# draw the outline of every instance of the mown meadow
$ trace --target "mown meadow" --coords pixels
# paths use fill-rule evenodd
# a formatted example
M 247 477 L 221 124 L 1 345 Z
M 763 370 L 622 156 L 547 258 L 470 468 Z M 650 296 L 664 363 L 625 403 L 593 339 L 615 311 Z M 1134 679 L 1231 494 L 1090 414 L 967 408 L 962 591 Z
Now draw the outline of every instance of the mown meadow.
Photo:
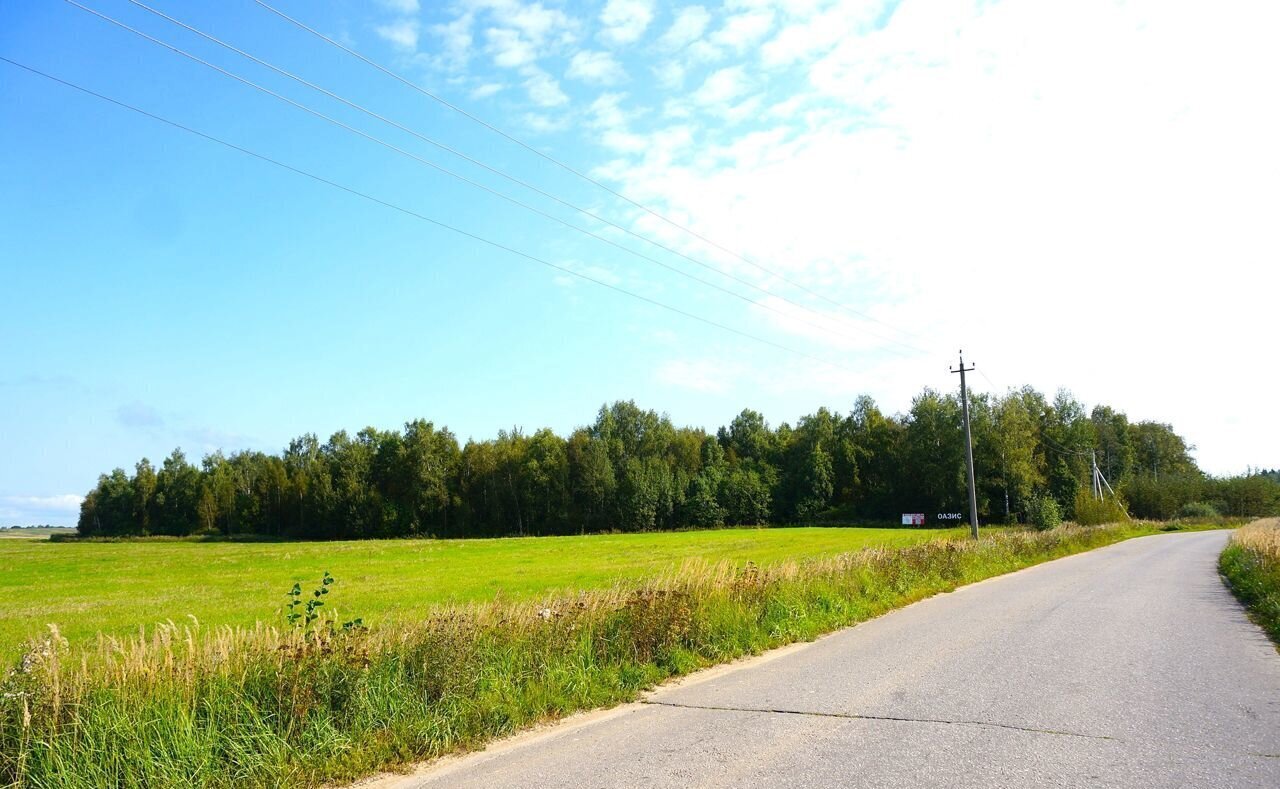
M 923 597 L 1032 564 L 1175 527 L 1131 522 L 1121 525 L 985 533 L 981 540 L 943 539 L 897 547 L 871 547 L 830 556 L 759 564 L 731 560 L 694 562 L 600 588 L 481 603 L 438 605 L 370 627 L 345 627 L 341 617 L 219 628 L 180 622 L 128 638 L 103 637 L 90 645 L 72 646 L 56 631 L 29 647 L 0 682 L 0 783 L 46 787 L 149 786 L 317 786 L 480 745 L 493 738 L 577 711 L 621 703 L 666 678 L 848 626 Z M 326 601 L 341 601 L 341 580 L 331 586 Z M 312 599 L 306 584 L 299 599 Z
M 412 616 L 434 604 L 528 599 L 556 591 L 601 588 L 622 580 L 637 580 L 674 569 L 689 558 L 764 565 L 780 561 L 827 557 L 868 547 L 904 546 L 964 532 L 960 529 L 805 528 L 801 527 L 531 538 L 246 543 L 149 540 L 110 542 L 44 542 L 10 539 L 0 546 L 0 659 L 16 658 L 24 640 L 44 634 L 52 623 L 74 644 L 91 640 L 100 632 L 120 637 L 167 620 L 186 621 L 192 615 L 204 626 L 279 622 L 286 591 L 296 582 L 316 582 L 326 570 L 337 579 L 329 605 L 372 624 Z

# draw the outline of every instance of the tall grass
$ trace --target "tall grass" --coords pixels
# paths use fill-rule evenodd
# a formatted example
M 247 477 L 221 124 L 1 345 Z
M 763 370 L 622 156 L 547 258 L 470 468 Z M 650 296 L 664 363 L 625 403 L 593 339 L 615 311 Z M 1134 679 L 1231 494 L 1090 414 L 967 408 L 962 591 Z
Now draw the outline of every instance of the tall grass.
M 71 650 L 54 629 L 0 682 L 0 782 L 43 787 L 161 786 L 305 786 L 358 777 L 385 767 L 478 746 L 488 739 L 578 710 L 617 704 L 665 678 L 837 629 L 946 589 L 1155 530 L 1147 524 L 1110 527 L 1064 527 L 1047 532 L 997 534 L 975 542 L 940 541 L 898 549 L 872 549 L 828 559 L 768 566 L 691 563 L 660 578 L 526 604 L 468 605 L 433 609 L 421 620 L 346 634 L 327 629 L 205 628 L 194 621 L 168 624 L 127 639 L 101 637 L 93 648 Z
M 1230 587 L 1260 625 L 1276 643 L 1280 646 L 1280 519 L 1259 520 L 1236 531 L 1220 557 L 1219 566 Z

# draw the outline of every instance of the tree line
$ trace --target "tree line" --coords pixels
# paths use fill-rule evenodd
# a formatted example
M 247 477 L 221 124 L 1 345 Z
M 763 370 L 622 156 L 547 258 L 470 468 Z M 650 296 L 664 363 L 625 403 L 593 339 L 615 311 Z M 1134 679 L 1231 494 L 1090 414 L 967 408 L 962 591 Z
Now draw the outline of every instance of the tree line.
M 823 408 L 795 423 L 770 426 L 761 414 L 747 408 L 713 434 L 699 428 L 676 427 L 668 417 L 625 400 L 601 407 L 593 423 L 562 437 L 549 429 L 501 431 L 495 439 L 461 443 L 448 429 L 423 420 L 410 421 L 400 430 L 339 431 L 323 443 L 312 433 L 295 439 L 278 455 L 252 451 L 207 454 L 196 466 L 177 448 L 157 468 L 144 457 L 130 474 L 119 468 L 101 476 L 82 504 L 78 526 L 81 536 L 174 535 L 253 535 L 305 539 L 538 535 L 830 521 L 896 521 L 903 512 L 934 513 L 967 509 L 960 398 L 925 389 L 905 414 L 885 414 L 870 397 L 860 397 L 846 415 Z M 1233 515 L 1269 511 L 1280 503 L 1280 482 L 1262 473 L 1224 480 L 1206 477 L 1195 464 L 1185 441 L 1168 424 L 1129 421 L 1125 414 L 1103 405 L 1087 410 L 1065 390 L 1051 400 L 1029 387 L 1000 396 L 970 395 L 979 513 L 985 522 L 1019 523 L 1036 497 L 1050 497 L 1071 518 L 1091 478 L 1090 453 L 1136 517 L 1174 517 L 1191 505 Z

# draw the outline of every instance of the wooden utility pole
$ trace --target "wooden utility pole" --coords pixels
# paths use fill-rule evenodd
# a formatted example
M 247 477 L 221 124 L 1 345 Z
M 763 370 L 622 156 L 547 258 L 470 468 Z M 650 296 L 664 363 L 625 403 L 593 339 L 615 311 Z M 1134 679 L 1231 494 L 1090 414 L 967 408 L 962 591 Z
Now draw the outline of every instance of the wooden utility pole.
M 962 408 L 966 455 L 966 465 L 970 511 L 971 534 L 974 539 L 978 539 L 979 527 L 976 500 L 976 493 L 970 422 L 970 415 L 966 384 L 965 373 L 976 369 L 976 364 L 966 368 L 963 361 L 963 353 L 961 349 L 959 369 L 951 368 L 951 372 L 960 374 Z

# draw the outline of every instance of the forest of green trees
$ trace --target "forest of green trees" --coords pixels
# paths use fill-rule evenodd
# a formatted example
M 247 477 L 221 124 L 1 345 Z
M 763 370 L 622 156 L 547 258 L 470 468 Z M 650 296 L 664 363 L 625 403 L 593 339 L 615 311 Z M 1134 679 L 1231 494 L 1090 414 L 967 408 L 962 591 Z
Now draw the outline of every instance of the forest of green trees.
M 419 419 L 393 431 L 338 432 L 323 443 L 310 433 L 294 440 L 277 456 L 252 451 L 207 455 L 197 467 L 177 449 L 157 468 L 143 458 L 131 476 L 120 468 L 102 476 L 83 502 L 78 526 L 81 536 L 168 535 L 252 535 L 313 539 L 340 539 L 426 535 L 440 537 L 555 534 L 832 521 L 896 521 L 902 513 L 966 510 L 960 398 L 925 389 L 904 415 L 885 415 L 869 397 L 859 398 L 847 415 L 826 410 L 772 428 L 759 413 L 747 409 L 715 433 L 673 425 L 666 416 L 621 401 L 601 408 L 594 423 L 562 437 L 550 430 L 501 432 L 496 439 L 460 444 L 450 430 Z M 1253 473 L 1225 480 L 1208 477 L 1197 468 L 1184 441 L 1166 424 L 1130 421 L 1123 413 L 1101 405 L 1090 411 L 1064 391 L 1051 400 L 1029 387 L 1000 396 L 972 395 L 972 428 L 980 515 L 984 522 L 1019 523 L 1034 497 L 1050 495 L 1069 518 L 1091 477 L 1089 453 L 1096 450 L 1099 467 L 1136 517 L 1171 518 L 1188 511 L 1243 515 L 1272 513 L 1280 503 L 1280 482 L 1275 474 Z

